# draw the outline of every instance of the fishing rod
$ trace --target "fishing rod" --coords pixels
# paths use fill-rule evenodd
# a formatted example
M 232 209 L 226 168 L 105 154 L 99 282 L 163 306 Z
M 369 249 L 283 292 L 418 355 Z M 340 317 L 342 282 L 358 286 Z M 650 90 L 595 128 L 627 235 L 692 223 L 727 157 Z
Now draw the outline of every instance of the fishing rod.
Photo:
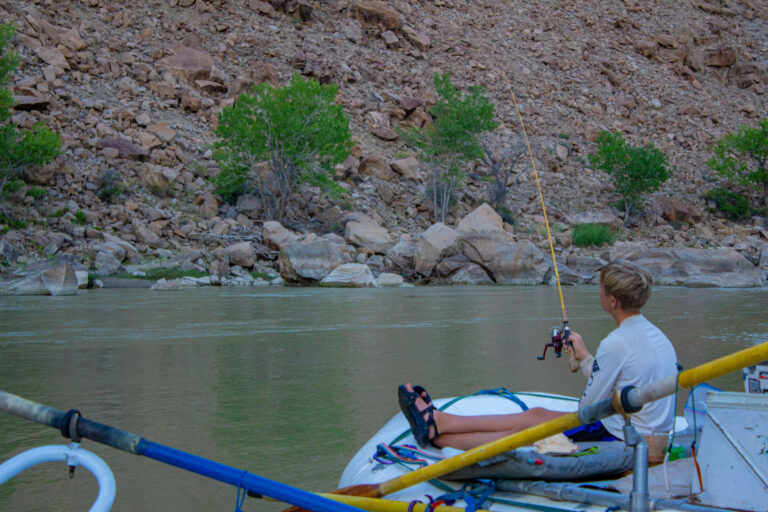
M 247 492 L 268 497 L 318 512 L 360 512 L 359 508 L 322 497 L 315 494 L 238 469 L 151 441 L 132 433 L 99 423 L 81 416 L 79 411 L 72 410 L 65 412 L 31 401 L 19 396 L 0 390 L 0 410 L 44 425 L 59 429 L 64 437 L 72 439 L 86 438 L 132 454 L 143 456 L 238 487 L 238 499 L 242 488 Z
M 569 338 L 571 333 L 567 312 L 565 307 L 559 274 L 545 204 L 534 158 L 520 110 L 513 90 L 505 72 L 501 70 L 513 101 L 521 127 L 533 169 L 544 219 L 556 283 L 559 296 L 563 325 L 561 329 L 555 326 L 551 332 L 551 341 L 545 344 L 544 350 L 541 356 L 537 356 L 537 360 L 545 360 L 547 348 L 552 347 L 557 358 L 561 357 L 564 346 L 569 356 L 569 365 L 571 372 L 577 372 L 580 367 L 572 349 L 572 343 Z

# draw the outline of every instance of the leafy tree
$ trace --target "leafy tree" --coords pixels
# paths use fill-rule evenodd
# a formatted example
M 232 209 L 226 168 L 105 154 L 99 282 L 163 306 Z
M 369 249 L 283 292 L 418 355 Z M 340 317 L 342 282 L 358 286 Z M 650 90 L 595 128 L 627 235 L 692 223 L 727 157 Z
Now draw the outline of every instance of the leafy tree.
M 337 193 L 342 189 L 332 181 L 332 167 L 347 157 L 352 146 L 348 118 L 341 106 L 335 103 L 337 88 L 334 84 L 322 85 L 311 79 L 305 80 L 297 73 L 286 87 L 277 88 L 265 83 L 254 86 L 250 94 L 242 94 L 233 106 L 225 108 L 220 115 L 216 133 L 221 139 L 216 145 L 215 157 L 222 170 L 215 184 L 224 198 L 233 202 L 240 195 L 254 190 L 262 197 L 268 217 L 281 221 L 287 213 L 289 205 L 300 184 L 316 185 L 331 193 Z M 269 161 L 269 169 L 259 169 L 258 163 Z
M 15 27 L 10 24 L 2 24 L 0 28 L 0 191 L 4 188 L 7 181 L 19 177 L 27 168 L 48 163 L 58 155 L 61 143 L 59 136 L 44 125 L 42 121 L 37 123 L 28 130 L 19 131 L 16 125 L 10 121 L 11 116 L 10 109 L 14 104 L 12 93 L 7 87 L 10 83 L 13 73 L 18 67 L 18 56 L 13 52 L 6 52 L 8 44 L 15 34 Z
M 641 211 L 643 203 L 647 195 L 659 189 L 661 185 L 672 176 L 673 171 L 668 166 L 667 157 L 652 144 L 642 147 L 629 146 L 621 133 L 603 131 L 598 135 L 597 142 L 598 148 L 596 152 L 589 155 L 589 160 L 591 165 L 606 172 L 609 176 L 624 210 L 624 226 L 631 224 L 633 212 Z
M 759 128 L 741 127 L 737 132 L 733 132 L 727 135 L 712 147 L 714 155 L 708 162 L 709 167 L 730 178 L 734 178 L 741 184 L 754 187 L 762 190 L 764 208 L 766 209 L 766 222 L 768 222 L 768 118 L 759 122 Z
M 496 124 L 493 120 L 493 106 L 485 96 L 482 88 L 478 86 L 471 87 L 468 93 L 463 94 L 451 84 L 449 74 L 442 75 L 434 74 L 434 82 L 439 98 L 429 111 L 434 121 L 420 129 L 414 128 L 400 131 L 406 142 L 420 151 L 420 156 L 430 165 L 431 175 L 431 192 L 435 220 L 445 221 L 447 211 L 456 190 L 463 182 L 465 175 L 464 168 L 467 162 L 483 157 L 483 148 L 479 140 L 479 134 L 495 129 Z

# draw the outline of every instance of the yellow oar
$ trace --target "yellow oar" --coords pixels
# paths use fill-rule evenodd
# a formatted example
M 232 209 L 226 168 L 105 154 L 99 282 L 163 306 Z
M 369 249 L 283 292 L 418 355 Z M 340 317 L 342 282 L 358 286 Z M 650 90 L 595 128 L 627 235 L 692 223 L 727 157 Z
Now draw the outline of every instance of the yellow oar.
M 348 495 L 379 498 L 409 487 L 450 473 L 513 449 L 529 445 L 536 441 L 564 431 L 582 424 L 588 424 L 616 413 L 612 401 L 608 399 L 508 436 L 475 448 L 436 463 L 378 484 L 369 484 L 355 485 L 334 491 L 332 494 Z M 670 376 L 641 389 L 633 389 L 625 395 L 628 406 L 638 408 L 645 404 L 675 393 L 678 388 L 689 388 L 712 379 L 768 359 L 768 341 L 758 345 L 731 354 L 682 372 L 676 376 Z M 294 507 L 287 510 L 300 510 Z

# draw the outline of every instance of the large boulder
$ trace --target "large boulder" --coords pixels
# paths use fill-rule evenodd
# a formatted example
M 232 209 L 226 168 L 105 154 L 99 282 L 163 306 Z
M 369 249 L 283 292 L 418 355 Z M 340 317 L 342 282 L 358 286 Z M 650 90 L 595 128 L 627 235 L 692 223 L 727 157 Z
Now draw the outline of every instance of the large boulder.
M 491 285 L 495 284 L 488 274 L 483 268 L 476 264 L 470 263 L 460 269 L 449 277 L 450 284 L 469 285 Z
M 349 16 L 382 29 L 394 30 L 400 27 L 399 12 L 391 8 L 386 1 L 372 0 L 368 1 L 358 0 L 353 3 L 349 9 Z
M 41 280 L 44 286 L 51 295 L 76 295 L 78 288 L 78 281 L 73 268 L 67 263 L 63 263 L 44 271 L 41 275 Z
M 386 269 L 400 272 L 407 271 L 413 268 L 417 246 L 416 242 L 408 236 L 403 238 L 386 252 L 385 265 Z
M 99 251 L 96 256 L 94 261 L 94 265 L 97 275 L 109 275 L 117 273 L 121 266 L 121 261 L 116 256 L 114 252 L 108 251 Z
M 460 236 L 461 252 L 474 263 L 490 273 L 490 279 L 499 284 L 538 284 L 542 283 L 549 268 L 541 251 L 528 241 L 518 243 L 514 240 L 514 236 L 504 230 L 502 218 L 487 204 L 483 204 L 464 218 L 459 224 L 457 230 Z
M 499 214 L 487 203 L 483 204 L 467 215 L 462 219 L 456 229 L 461 233 L 463 237 L 475 237 L 495 234 L 503 231 L 503 220 Z
M 94 250 L 107 250 L 114 253 L 115 256 L 122 262 L 127 260 L 135 264 L 138 260 L 138 250 L 133 244 L 109 233 L 104 232 L 102 235 L 104 243 L 96 246 Z
M 346 224 L 345 231 L 345 238 L 349 244 L 373 253 L 385 254 L 390 247 L 394 246 L 394 241 L 390 233 L 371 218 L 361 214 L 355 214 L 353 218 Z
M 297 235 L 284 227 L 278 221 L 268 221 L 263 223 L 263 239 L 265 244 L 269 247 L 277 250 L 281 250 L 299 239 Z
M 683 203 L 680 199 L 672 197 L 662 199 L 659 203 L 662 217 L 669 222 L 685 222 L 689 224 L 694 224 L 701 220 L 702 214 L 700 209 L 693 205 Z
M 222 254 L 228 258 L 230 264 L 237 265 L 244 268 L 252 268 L 256 261 L 256 256 L 254 247 L 250 242 L 244 241 L 227 247 L 223 249 Z
M 408 157 L 403 159 L 399 159 L 392 161 L 390 165 L 392 170 L 404 178 L 419 181 L 419 176 L 418 172 L 419 168 L 419 161 L 414 157 Z
M 140 146 L 136 145 L 128 139 L 121 137 L 115 137 L 105 136 L 98 140 L 97 147 L 100 149 L 113 150 L 118 157 L 134 160 L 141 160 L 148 156 L 148 151 Z
M 175 45 L 169 49 L 173 54 L 158 61 L 157 65 L 159 68 L 168 70 L 177 80 L 183 80 L 190 83 L 195 80 L 208 79 L 214 66 L 214 60 L 210 55 L 202 51 L 191 48 L 181 45 Z
M 316 239 L 306 242 L 296 241 L 280 251 L 279 261 L 281 277 L 287 282 L 302 283 L 309 283 L 322 280 L 334 269 L 343 263 L 341 247 L 328 239 Z
M 148 226 L 138 219 L 133 219 L 132 224 L 133 230 L 136 237 L 137 241 L 153 248 L 164 248 L 167 246 L 167 242 L 154 233 Z
M 437 264 L 443 259 L 458 253 L 458 246 L 459 234 L 453 229 L 442 223 L 438 222 L 421 234 L 417 243 L 414 258 L 414 267 L 416 271 L 425 276 L 429 276 Z
M 658 284 L 679 285 L 701 287 L 705 286 L 738 288 L 762 286 L 763 277 L 760 268 L 736 250 L 729 248 L 705 249 L 679 248 L 655 248 L 647 249 L 638 244 L 620 244 L 611 251 L 611 260 L 619 258 L 634 262 L 644 267 L 651 273 Z
M 521 242 L 509 242 L 496 244 L 495 249 L 490 259 L 486 261 L 484 267 L 488 269 L 497 284 L 521 284 L 530 285 L 543 283 L 549 270 L 550 266 L 543 253 L 532 243 L 528 241 Z
M 353 287 L 357 288 L 364 287 L 376 287 L 376 280 L 368 266 L 364 264 L 352 263 L 339 265 L 319 283 L 321 287 Z
M 364 157 L 360 163 L 358 171 L 361 176 L 374 177 L 386 181 L 395 181 L 395 174 L 390 165 L 382 158 L 375 155 Z
M 76 295 L 78 288 L 78 279 L 72 266 L 67 263 L 62 263 L 57 266 L 33 272 L 22 278 L 9 282 L 0 284 L 0 295 Z
M 404 286 L 404 279 L 401 275 L 390 273 L 381 273 L 376 279 L 376 287 L 397 287 Z
M 515 239 L 513 235 L 503 229 L 503 219 L 487 204 L 483 204 L 461 220 L 457 228 L 460 238 L 460 244 L 461 252 L 474 262 L 487 268 L 487 264 L 492 260 L 500 244 L 514 243 Z

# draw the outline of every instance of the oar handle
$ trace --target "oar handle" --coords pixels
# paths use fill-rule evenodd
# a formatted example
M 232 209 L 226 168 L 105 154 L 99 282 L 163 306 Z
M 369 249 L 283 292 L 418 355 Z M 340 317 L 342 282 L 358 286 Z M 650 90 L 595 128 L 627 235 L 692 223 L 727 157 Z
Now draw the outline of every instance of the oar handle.
M 19 417 L 61 430 L 67 420 L 67 413 L 26 399 L 22 397 L 0 390 L 0 411 L 4 411 Z M 129 453 L 136 454 L 137 446 L 142 438 L 137 435 L 81 417 L 77 421 L 77 434 L 81 437 L 95 441 Z

